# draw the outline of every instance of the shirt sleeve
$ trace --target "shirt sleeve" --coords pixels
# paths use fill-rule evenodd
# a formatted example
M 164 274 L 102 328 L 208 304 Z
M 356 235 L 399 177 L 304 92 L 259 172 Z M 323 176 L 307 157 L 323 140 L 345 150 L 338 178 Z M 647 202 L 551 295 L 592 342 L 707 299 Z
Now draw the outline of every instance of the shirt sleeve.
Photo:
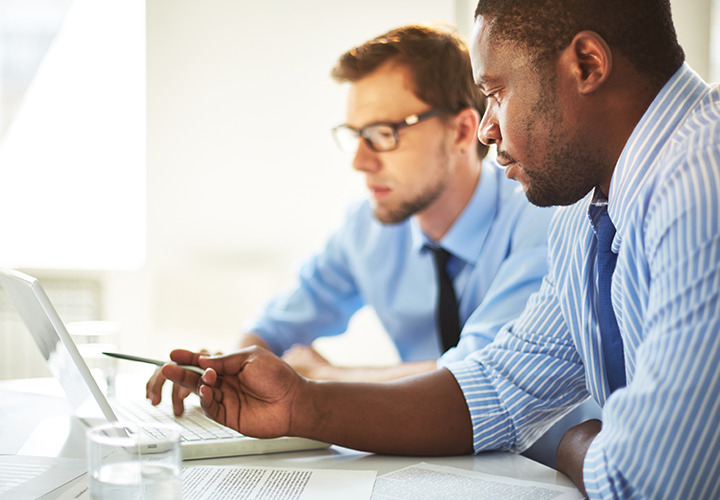
M 630 383 L 610 396 L 604 408 L 603 429 L 590 446 L 584 462 L 584 482 L 590 498 L 718 498 L 720 494 L 720 435 L 717 430 L 720 419 L 720 380 L 718 369 L 720 358 L 720 207 L 717 194 L 720 183 L 716 149 L 713 166 L 706 164 L 707 152 L 700 147 L 688 147 L 697 155 L 683 170 L 662 177 L 664 185 L 655 192 L 643 223 L 644 260 L 636 257 L 635 267 L 643 269 L 643 273 L 632 286 L 632 290 L 648 290 L 641 345 L 632 345 L 636 339 L 623 337 L 634 353 L 627 366 Z
M 556 297 L 552 279 L 547 276 L 536 294 L 531 296 L 523 313 L 500 331 L 493 343 L 463 360 L 447 366 L 456 378 L 464 394 L 472 420 L 475 452 L 500 449 L 520 452 L 525 450 L 559 418 L 588 397 L 582 362 L 569 333 Z
M 514 225 L 509 252 L 500 265 L 482 301 L 464 325 L 458 345 L 444 353 L 438 361 L 438 366 L 443 367 L 453 362 L 461 360 L 470 354 L 483 348 L 493 340 L 503 325 L 518 317 L 531 295 L 539 289 L 543 278 L 548 271 L 547 250 L 548 227 L 554 213 L 553 209 L 525 205 Z M 476 264 L 482 266 L 483 261 Z
M 328 240 L 323 250 L 309 258 L 300 268 L 295 285 L 288 291 L 278 295 L 268 302 L 259 316 L 246 323 L 245 329 L 259 334 L 268 344 L 275 353 L 280 355 L 295 343 L 309 344 L 315 339 L 321 336 L 337 335 L 345 331 L 352 315 L 363 306 L 363 301 L 358 291 L 345 248 L 348 240 L 347 232 L 352 230 L 353 219 L 349 214 L 344 223 Z

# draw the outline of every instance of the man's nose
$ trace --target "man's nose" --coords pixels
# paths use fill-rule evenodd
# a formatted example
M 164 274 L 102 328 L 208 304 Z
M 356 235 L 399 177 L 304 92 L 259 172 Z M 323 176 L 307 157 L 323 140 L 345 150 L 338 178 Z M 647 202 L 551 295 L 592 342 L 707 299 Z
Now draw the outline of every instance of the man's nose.
M 381 164 L 377 152 L 373 151 L 365 141 L 361 137 L 358 141 L 358 145 L 353 160 L 352 165 L 355 170 L 362 172 L 374 172 L 380 169 Z
M 484 144 L 489 146 L 496 143 L 501 140 L 500 128 L 493 107 L 489 104 L 484 113 L 478 128 L 478 139 Z

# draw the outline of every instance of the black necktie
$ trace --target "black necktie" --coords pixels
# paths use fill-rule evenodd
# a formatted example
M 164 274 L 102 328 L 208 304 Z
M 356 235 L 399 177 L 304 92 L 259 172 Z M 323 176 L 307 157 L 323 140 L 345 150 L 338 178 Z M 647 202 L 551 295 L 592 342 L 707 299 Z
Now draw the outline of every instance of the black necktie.
M 598 244 L 597 255 L 598 277 L 598 320 L 600 328 L 604 362 L 606 367 L 608 381 L 611 393 L 615 390 L 626 385 L 623 346 L 622 340 L 611 300 L 611 284 L 617 258 L 617 254 L 612 252 L 611 247 L 616 230 L 608 214 L 606 209 L 598 220 L 596 236 Z
M 460 326 L 457 300 L 452 281 L 447 272 L 447 264 L 451 254 L 439 247 L 429 247 L 432 251 L 434 256 L 438 286 L 437 316 L 438 326 L 441 338 L 443 352 L 457 345 L 460 335 Z

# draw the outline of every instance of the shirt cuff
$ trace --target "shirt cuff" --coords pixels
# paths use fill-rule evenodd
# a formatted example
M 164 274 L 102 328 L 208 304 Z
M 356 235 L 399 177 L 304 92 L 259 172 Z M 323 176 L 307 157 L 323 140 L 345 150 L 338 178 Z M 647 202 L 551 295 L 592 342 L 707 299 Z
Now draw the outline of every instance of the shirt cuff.
M 498 397 L 497 388 L 491 384 L 487 369 L 480 363 L 469 358 L 462 361 L 449 364 L 446 368 L 451 372 L 456 379 L 463 393 L 471 418 L 473 429 L 473 447 L 475 453 L 488 450 L 510 450 L 514 441 L 515 431 L 508 413 L 503 410 Z

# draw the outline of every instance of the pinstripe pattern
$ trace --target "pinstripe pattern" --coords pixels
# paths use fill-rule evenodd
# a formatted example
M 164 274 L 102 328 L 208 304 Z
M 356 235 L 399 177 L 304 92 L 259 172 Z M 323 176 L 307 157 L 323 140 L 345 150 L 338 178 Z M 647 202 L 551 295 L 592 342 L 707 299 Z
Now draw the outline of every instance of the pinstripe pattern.
M 613 282 L 612 298 L 624 343 L 628 386 L 609 395 L 604 369 L 595 301 L 595 245 L 592 222 L 592 194 L 572 206 L 561 209 L 553 220 L 550 236 L 550 272 L 522 315 L 501 331 L 493 344 L 463 362 L 450 366 L 465 394 L 473 421 L 475 449 L 523 449 L 558 411 L 563 412 L 590 394 L 603 406 L 603 430 L 588 450 L 584 471 L 585 484 L 591 498 L 720 498 L 720 234 L 720 88 L 710 88 L 685 64 L 657 97 L 627 142 L 613 175 L 607 209 L 618 231 L 612 247 L 619 255 Z

